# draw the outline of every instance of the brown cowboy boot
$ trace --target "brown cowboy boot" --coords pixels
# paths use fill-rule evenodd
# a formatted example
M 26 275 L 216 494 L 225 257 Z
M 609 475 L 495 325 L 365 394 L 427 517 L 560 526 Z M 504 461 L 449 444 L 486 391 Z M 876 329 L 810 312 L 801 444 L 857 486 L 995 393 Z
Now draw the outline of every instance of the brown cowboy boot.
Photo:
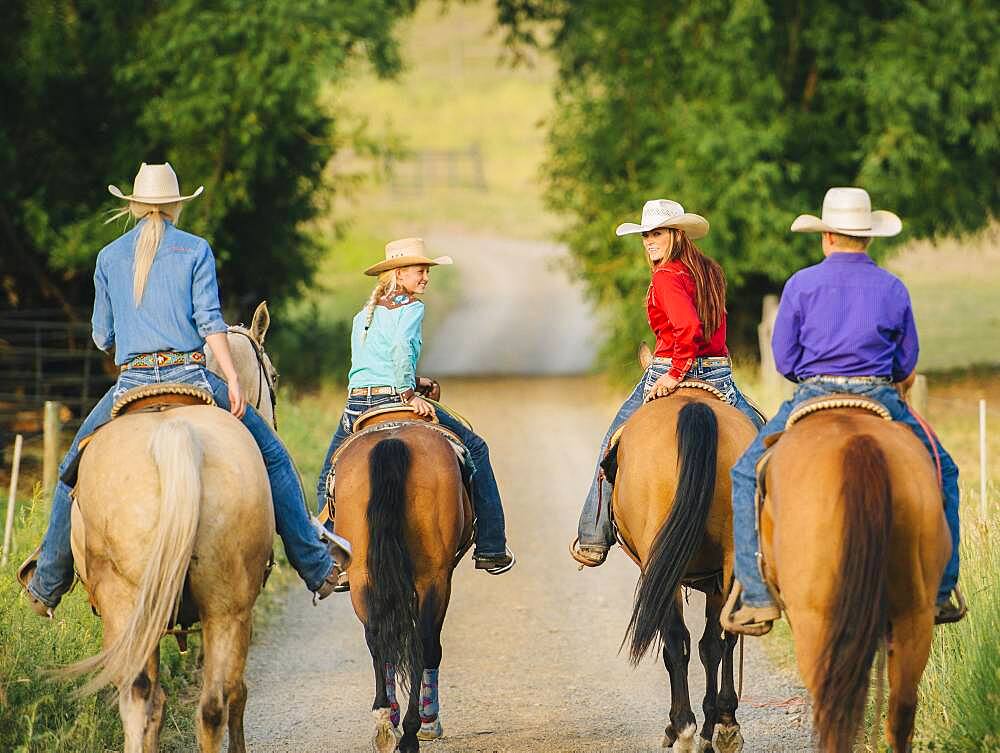
M 17 579 L 22 587 L 27 598 L 29 605 L 34 612 L 40 616 L 53 619 L 53 609 L 47 606 L 31 593 L 28 586 L 37 567 L 37 560 L 41 550 L 40 545 L 32 553 L 17 569 L 16 574 Z
M 739 609 L 735 609 L 737 602 L 742 591 L 742 586 L 738 581 L 734 581 L 730 594 L 720 616 L 720 622 L 724 630 L 734 634 L 738 633 L 753 636 L 763 636 L 772 630 L 773 622 L 781 617 L 781 610 L 775 605 L 756 607 L 742 604 Z
M 572 558 L 582 566 L 591 567 L 595 567 L 599 566 L 605 562 L 609 553 L 610 547 L 597 545 L 587 545 L 579 544 L 579 539 L 574 539 L 570 546 L 570 553 Z
M 959 621 L 964 618 L 968 611 L 968 607 L 960 590 L 957 586 L 952 591 L 958 604 L 952 601 L 951 594 L 944 600 L 937 603 L 935 613 L 935 625 L 954 623 Z

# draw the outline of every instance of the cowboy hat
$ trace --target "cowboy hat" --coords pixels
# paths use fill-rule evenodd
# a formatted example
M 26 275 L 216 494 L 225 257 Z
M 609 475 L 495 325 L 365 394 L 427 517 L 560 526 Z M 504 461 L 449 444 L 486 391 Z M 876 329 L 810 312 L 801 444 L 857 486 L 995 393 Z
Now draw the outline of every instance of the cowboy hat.
M 901 232 L 902 223 L 899 217 L 890 211 L 880 210 L 872 211 L 869 194 L 864 189 L 853 187 L 836 187 L 828 190 L 824 198 L 822 210 L 822 218 L 806 214 L 798 216 L 791 226 L 791 232 L 828 232 L 860 237 L 887 237 L 894 236 Z
M 709 223 L 704 217 L 691 213 L 686 213 L 682 205 L 675 201 L 663 199 L 649 200 L 644 204 L 640 224 L 630 223 L 620 224 L 616 229 L 616 235 L 620 236 L 637 233 L 646 232 L 655 228 L 664 227 L 676 228 L 685 231 L 691 239 L 696 239 L 706 236 L 709 230 Z
M 132 195 L 126 195 L 114 185 L 109 185 L 108 190 L 115 198 L 146 204 L 166 204 L 190 200 L 200 195 L 204 191 L 204 186 L 200 186 L 194 193 L 186 196 L 180 195 L 179 183 L 175 172 L 169 163 L 159 164 L 148 164 L 143 161 L 135 178 Z
M 432 266 L 439 265 L 449 265 L 453 263 L 452 257 L 446 256 L 427 258 L 423 238 L 404 238 L 389 242 L 385 247 L 385 260 L 374 265 L 365 270 L 365 275 L 376 276 L 386 271 L 409 266 L 420 265 Z

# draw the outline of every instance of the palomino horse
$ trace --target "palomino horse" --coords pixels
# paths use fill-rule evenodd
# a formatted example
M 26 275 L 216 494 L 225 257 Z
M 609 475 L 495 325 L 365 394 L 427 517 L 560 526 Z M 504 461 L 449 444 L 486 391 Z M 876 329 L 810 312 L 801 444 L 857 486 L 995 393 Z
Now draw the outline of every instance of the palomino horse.
M 263 583 L 271 551 L 275 525 L 267 475 L 258 447 L 242 424 L 221 408 L 202 405 L 179 407 L 165 412 L 129 414 L 116 419 L 95 433 L 80 463 L 72 520 L 72 544 L 76 564 L 94 607 L 103 621 L 103 652 L 67 668 L 67 674 L 98 673 L 83 689 L 90 692 L 110 683 L 116 685 L 127 753 L 157 751 L 165 699 L 158 681 L 160 640 L 182 604 L 202 624 L 204 660 L 203 685 L 197 717 L 197 733 L 201 751 L 218 751 L 227 725 L 230 751 L 245 751 L 243 717 L 247 694 L 243 673 L 251 632 L 252 608 Z M 251 396 L 259 378 L 269 376 L 241 342 L 250 336 L 257 352 L 266 329 L 266 308 L 261 304 L 252 327 L 229 334 L 237 371 Z M 269 390 L 261 411 L 274 415 Z
M 812 697 L 815 728 L 820 750 L 831 753 L 850 750 L 863 718 L 872 661 L 881 640 L 888 645 L 889 708 L 886 729 L 894 752 L 910 751 L 918 684 L 928 658 L 934 621 L 935 598 L 951 547 L 934 465 L 924 446 L 906 426 L 854 409 L 822 410 L 795 423 L 778 442 L 765 471 L 766 500 L 761 511 L 761 537 L 766 579 L 778 593 L 791 626 L 799 670 Z
M 719 618 L 725 600 L 723 587 L 731 581 L 733 569 L 733 546 L 730 468 L 756 435 L 755 427 L 740 411 L 701 389 L 683 388 L 643 406 L 625 423 L 619 440 L 612 510 L 623 545 L 641 568 L 632 617 L 626 637 L 632 662 L 636 664 L 655 643 L 662 643 L 662 656 L 671 682 L 671 706 L 663 746 L 680 752 L 712 750 L 713 732 L 718 753 L 741 751 L 743 742 L 735 716 L 738 703 L 734 682 L 733 654 L 737 636 L 722 631 Z M 684 623 L 680 585 L 687 584 L 706 593 L 705 628 L 698 650 L 706 672 L 705 719 L 699 739 L 690 701 L 687 676 L 691 637 Z M 718 679 L 720 661 L 722 665 L 721 692 Z
M 408 753 L 419 750 L 419 740 L 441 737 L 436 678 L 442 655 L 440 636 L 451 594 L 452 575 L 459 555 L 472 539 L 473 514 L 455 449 L 442 434 L 423 423 L 412 421 L 413 413 L 395 412 L 377 417 L 379 421 L 397 423 L 398 428 L 374 431 L 347 444 L 336 462 L 336 531 L 352 542 L 354 555 L 349 570 L 353 607 L 364 628 L 374 667 L 376 690 L 373 706 L 376 722 L 373 746 L 380 753 L 396 750 Z M 397 671 L 410 691 L 401 740 L 396 727 L 399 711 L 395 698 L 395 679 Z

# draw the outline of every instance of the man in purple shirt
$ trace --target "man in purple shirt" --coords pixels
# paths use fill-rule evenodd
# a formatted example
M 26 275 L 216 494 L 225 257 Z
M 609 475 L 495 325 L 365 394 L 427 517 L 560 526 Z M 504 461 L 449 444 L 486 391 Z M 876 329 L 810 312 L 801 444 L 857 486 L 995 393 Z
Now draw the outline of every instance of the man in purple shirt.
M 866 253 L 871 238 L 897 235 L 903 226 L 897 216 L 887 211 L 872 211 L 868 194 L 860 188 L 832 188 L 826 193 L 821 219 L 806 214 L 796 219 L 791 228 L 793 232 L 821 232 L 824 261 L 795 273 L 785 285 L 771 342 L 778 371 L 798 386 L 791 400 L 786 401 L 732 469 L 735 556 L 735 576 L 742 587 L 741 606 L 732 616 L 738 630 L 756 635 L 766 633 L 780 613 L 763 581 L 758 562 L 759 542 L 755 518 L 756 465 L 765 451 L 764 438 L 783 429 L 789 415 L 800 402 L 825 394 L 849 392 L 874 398 L 888 409 L 893 419 L 905 423 L 940 461 L 945 511 L 952 538 L 952 554 L 939 588 L 936 622 L 955 622 L 965 613 L 950 600 L 959 572 L 958 468 L 935 436 L 926 434 L 892 384 L 908 380 L 915 368 L 920 349 L 908 292 L 901 280 L 876 265 Z

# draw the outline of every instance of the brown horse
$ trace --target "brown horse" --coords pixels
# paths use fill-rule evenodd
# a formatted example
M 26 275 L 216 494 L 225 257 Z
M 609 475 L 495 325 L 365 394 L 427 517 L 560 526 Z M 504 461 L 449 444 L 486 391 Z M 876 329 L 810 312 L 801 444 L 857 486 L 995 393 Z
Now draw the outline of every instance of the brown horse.
M 215 406 L 185 406 L 161 413 L 139 413 L 122 416 L 96 432 L 81 459 L 72 516 L 72 546 L 79 574 L 103 623 L 103 652 L 66 669 L 66 674 L 98 673 L 83 689 L 90 692 L 110 683 L 116 685 L 126 753 L 156 752 L 166 699 L 158 681 L 160 641 L 182 602 L 187 616 L 201 621 L 204 653 L 203 684 L 197 717 L 198 740 L 202 751 L 218 751 L 228 725 L 230 752 L 244 752 L 243 716 L 247 695 L 243 677 L 252 624 L 252 608 L 265 578 L 275 527 L 269 483 L 260 452 L 247 430 L 233 416 Z M 230 333 L 235 365 L 245 387 L 251 392 L 263 374 L 257 355 L 251 355 L 242 341 L 249 337 L 258 351 L 266 328 L 266 309 L 258 309 L 252 328 Z M 265 411 L 273 416 L 269 390 L 264 389 Z
M 761 513 L 761 539 L 767 580 L 778 593 L 791 626 L 799 670 L 813 699 L 814 723 L 820 750 L 832 753 L 850 750 L 863 718 L 872 661 L 881 640 L 888 644 L 889 708 L 886 730 L 894 752 L 910 751 L 918 684 L 928 658 L 934 621 L 936 593 L 950 553 L 950 541 L 934 466 L 925 448 L 907 427 L 855 409 L 823 410 L 792 425 L 775 447 L 764 476 L 767 498 Z
M 440 636 L 450 598 L 452 576 L 458 557 L 472 539 L 473 514 L 456 451 L 442 434 L 418 421 L 406 420 L 397 428 L 376 431 L 347 444 L 336 462 L 336 531 L 352 542 L 354 555 L 349 571 L 353 607 L 364 628 L 374 667 L 376 690 L 373 706 L 376 722 L 373 746 L 381 753 L 397 749 L 405 753 L 419 750 L 419 740 L 441 737 L 436 678 L 442 655 Z M 400 740 L 396 727 L 400 710 L 395 700 L 395 679 L 397 672 L 411 691 Z M 380 415 L 379 423 L 414 418 L 410 412 Z
M 619 443 L 612 510 L 623 544 L 642 569 L 626 640 L 632 662 L 636 664 L 653 645 L 662 642 L 662 655 L 671 682 L 671 707 L 663 745 L 677 751 L 710 750 L 714 734 L 715 749 L 723 753 L 742 750 L 743 741 L 735 715 L 738 703 L 734 682 L 733 654 L 737 636 L 723 632 L 718 620 L 724 603 L 723 587 L 731 581 L 733 569 L 733 547 L 730 468 L 756 435 L 755 427 L 740 411 L 700 389 L 679 389 L 669 396 L 647 403 L 625 423 Z M 684 623 L 680 588 L 683 583 L 706 593 L 705 628 L 698 650 L 706 672 L 705 720 L 699 739 L 689 694 L 687 676 L 691 637 Z M 720 661 L 722 665 L 721 691 L 718 680 Z

